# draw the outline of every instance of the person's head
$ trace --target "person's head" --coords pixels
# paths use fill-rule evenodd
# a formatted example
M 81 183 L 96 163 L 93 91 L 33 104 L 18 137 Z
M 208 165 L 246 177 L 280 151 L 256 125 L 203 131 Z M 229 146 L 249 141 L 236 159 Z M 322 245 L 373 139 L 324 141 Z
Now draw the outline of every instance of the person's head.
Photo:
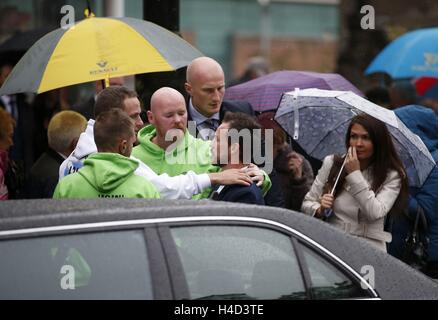
M 256 56 L 249 59 L 243 76 L 245 79 L 250 80 L 254 79 L 267 74 L 269 73 L 269 66 L 267 61 L 264 57 L 258 56 Z
M 47 134 L 48 138 L 48 145 L 54 150 L 68 157 L 75 148 L 80 135 L 86 129 L 87 123 L 86 118 L 77 112 L 68 110 L 65 111 L 62 111 L 54 115 L 51 119 L 48 125 L 48 130 Z
M 222 123 L 217 129 L 211 146 L 212 156 L 212 163 L 223 166 L 249 164 L 253 161 L 254 144 L 253 142 L 256 138 L 260 139 L 261 127 L 257 121 L 252 117 L 246 114 L 238 112 L 227 112 Z
M 132 149 L 136 139 L 135 126 L 133 120 L 124 112 L 118 108 L 114 108 L 103 112 L 96 117 L 94 127 L 94 138 L 98 152 L 106 152 L 117 153 L 127 157 L 131 156 Z
M 417 97 L 415 87 L 410 80 L 400 80 L 393 82 L 391 86 L 389 91 L 390 103 L 390 108 L 393 109 L 407 105 L 416 104 Z
M 350 147 L 356 147 L 358 159 L 361 163 L 365 163 L 370 166 L 372 178 L 372 191 L 377 192 L 385 180 L 390 170 L 394 170 L 398 172 L 402 180 L 402 184 L 400 194 L 397 203 L 393 208 L 399 211 L 407 199 L 407 174 L 394 145 L 393 141 L 386 125 L 381 121 L 367 114 L 359 114 L 351 119 L 345 138 L 345 145 L 347 149 Z M 342 158 L 336 156 L 334 165 L 329 175 L 328 182 L 328 186 L 333 185 L 343 160 Z M 346 174 L 345 169 L 336 188 L 336 192 L 342 189 Z
M 12 117 L 8 112 L 1 108 L 0 109 L 0 150 L 4 150 L 7 151 L 13 144 L 13 134 L 15 125 L 15 121 Z
M 109 78 L 109 86 L 124 86 L 125 82 L 125 78 L 123 77 L 115 77 L 113 78 Z M 99 94 L 104 88 L 104 80 L 100 80 L 95 82 L 95 94 Z
M 185 88 L 188 94 L 190 95 L 193 106 L 203 115 L 208 118 L 218 112 L 222 103 L 225 92 L 225 79 L 223 69 L 217 61 L 207 57 L 201 57 L 193 60 L 189 65 L 187 69 Z
M 178 91 L 169 87 L 162 87 L 153 93 L 150 103 L 150 109 L 147 113 L 149 123 L 155 126 L 156 130 L 156 134 L 161 140 L 165 140 L 167 133 L 172 140 L 179 139 L 184 135 L 187 125 L 187 113 L 185 100 L 182 94 Z
M 276 112 L 266 112 L 257 117 L 258 122 L 263 128 L 263 135 L 264 139 L 269 138 L 268 131 L 272 131 L 273 156 L 274 160 L 278 154 L 287 146 L 287 136 L 284 130 L 275 122 L 273 118 Z
M 390 134 L 385 124 L 381 121 L 367 114 L 359 114 L 350 121 L 345 138 L 345 145 L 347 150 L 350 147 L 355 147 L 359 161 L 370 164 L 376 164 L 380 167 L 391 168 L 395 167 L 389 162 L 393 161 L 401 165 L 398 155 L 396 151 Z
M 130 118 L 134 121 L 135 125 L 135 129 L 136 133 L 142 128 L 144 124 L 140 116 L 141 112 L 141 105 L 136 92 L 125 87 L 121 86 L 110 86 L 101 91 L 98 95 L 95 103 L 94 114 L 96 119 L 101 112 L 107 111 L 113 108 L 117 108 L 122 110 L 126 112 Z

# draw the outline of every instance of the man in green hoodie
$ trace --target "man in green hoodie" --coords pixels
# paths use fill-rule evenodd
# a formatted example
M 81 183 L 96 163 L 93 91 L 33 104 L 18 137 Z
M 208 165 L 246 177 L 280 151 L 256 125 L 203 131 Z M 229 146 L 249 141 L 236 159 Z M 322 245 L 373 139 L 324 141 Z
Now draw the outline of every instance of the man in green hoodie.
M 205 173 L 211 173 L 221 171 L 220 167 L 212 164 L 211 151 L 211 142 L 196 138 L 190 134 L 190 127 L 187 131 L 187 116 L 186 103 L 181 93 L 174 89 L 167 87 L 159 88 L 152 96 L 150 106 L 151 110 L 147 111 L 149 125 L 140 130 L 137 137 L 140 144 L 133 149 L 132 155 L 142 161 L 158 174 L 166 173 L 170 176 L 174 176 L 186 173 L 191 170 L 198 174 Z M 269 190 L 271 183 L 267 175 L 258 175 L 256 178 L 259 186 L 263 180 L 262 188 L 265 193 Z M 194 196 L 193 199 L 207 198 L 212 190 L 208 189 L 200 194 Z M 249 169 L 241 169 L 248 170 L 248 173 L 258 171 L 252 167 Z
M 53 198 L 159 198 L 159 194 L 154 185 L 144 178 L 133 174 L 140 164 L 138 162 L 129 158 L 136 138 L 134 122 L 125 112 L 119 109 L 111 109 L 98 115 L 94 125 L 94 138 L 98 152 L 89 156 L 84 162 L 84 166 L 77 172 L 69 175 L 60 180 L 54 192 Z

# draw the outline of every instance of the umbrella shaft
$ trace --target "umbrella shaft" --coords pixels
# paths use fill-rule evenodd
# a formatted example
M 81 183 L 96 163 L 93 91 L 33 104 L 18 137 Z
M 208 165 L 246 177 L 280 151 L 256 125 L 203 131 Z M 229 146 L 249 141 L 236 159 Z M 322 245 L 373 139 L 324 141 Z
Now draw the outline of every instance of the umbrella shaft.
M 341 174 L 345 165 L 347 157 L 347 155 L 346 155 L 342 165 L 336 179 L 333 187 L 330 193 L 332 196 L 335 190 Z

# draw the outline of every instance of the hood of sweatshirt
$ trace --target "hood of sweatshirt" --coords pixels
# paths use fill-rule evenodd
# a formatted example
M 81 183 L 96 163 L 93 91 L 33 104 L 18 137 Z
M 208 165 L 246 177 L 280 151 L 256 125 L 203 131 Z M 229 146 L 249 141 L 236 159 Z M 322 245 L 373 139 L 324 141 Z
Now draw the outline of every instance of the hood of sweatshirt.
M 97 152 L 97 148 L 94 139 L 94 129 L 93 131 L 95 121 L 92 119 L 90 119 L 87 124 L 86 130 L 80 135 L 78 142 L 75 149 L 73 153 L 75 158 L 77 159 L 81 159 L 92 154 Z
M 396 114 L 409 129 L 420 137 L 430 152 L 432 153 L 438 149 L 438 117 L 433 110 L 426 107 L 415 105 L 409 105 L 393 110 Z
M 115 153 L 95 153 L 85 160 L 83 168 L 78 171 L 97 191 L 104 193 L 108 193 L 121 185 L 131 176 L 132 176 L 139 165 L 137 161 L 131 159 Z

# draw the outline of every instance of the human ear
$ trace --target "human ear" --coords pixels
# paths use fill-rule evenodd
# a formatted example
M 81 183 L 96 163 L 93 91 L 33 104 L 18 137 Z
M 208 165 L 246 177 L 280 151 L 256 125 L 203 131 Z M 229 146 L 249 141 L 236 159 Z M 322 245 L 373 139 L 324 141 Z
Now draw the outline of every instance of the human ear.
M 149 110 L 148 109 L 147 114 L 148 122 L 152 124 L 154 124 L 154 117 L 153 113 Z
M 120 139 L 119 146 L 119 154 L 124 155 L 127 148 L 127 140 L 123 139 L 121 141 Z
M 191 96 L 192 90 L 192 86 L 188 83 L 187 82 L 184 84 L 186 92 Z

